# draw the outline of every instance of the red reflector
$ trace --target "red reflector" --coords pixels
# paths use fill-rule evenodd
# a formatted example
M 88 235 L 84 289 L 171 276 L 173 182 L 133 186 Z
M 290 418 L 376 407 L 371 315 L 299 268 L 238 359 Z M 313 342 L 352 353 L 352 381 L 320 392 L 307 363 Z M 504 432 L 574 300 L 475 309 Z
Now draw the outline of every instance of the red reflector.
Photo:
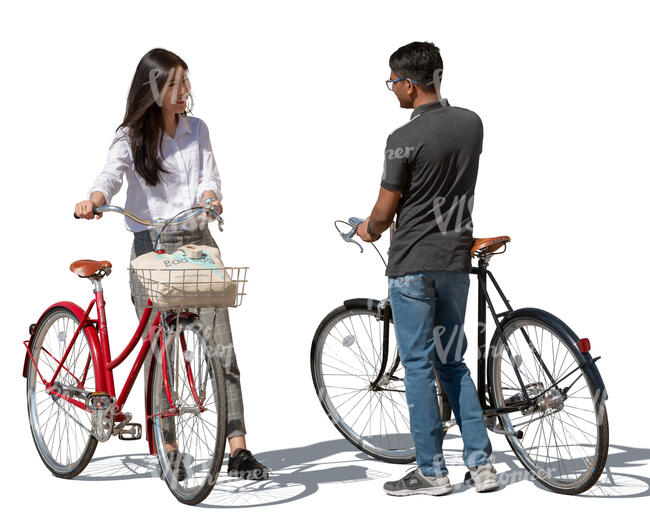
M 585 353 L 589 352 L 590 348 L 590 342 L 588 338 L 581 338 L 577 343 L 578 348 L 581 353 Z
M 165 250 L 163 249 L 159 250 L 156 250 L 155 253 L 161 255 L 159 254 L 164 254 L 165 252 Z

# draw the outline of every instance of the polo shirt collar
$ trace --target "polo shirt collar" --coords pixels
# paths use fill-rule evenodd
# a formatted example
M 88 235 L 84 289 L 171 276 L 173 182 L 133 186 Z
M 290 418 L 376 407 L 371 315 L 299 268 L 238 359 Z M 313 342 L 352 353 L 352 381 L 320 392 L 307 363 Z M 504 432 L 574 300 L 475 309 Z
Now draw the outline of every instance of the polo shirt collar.
M 415 108 L 411 115 L 411 120 L 415 118 L 425 112 L 445 106 L 449 106 L 449 102 L 446 98 L 442 98 L 438 100 L 430 103 L 419 105 Z

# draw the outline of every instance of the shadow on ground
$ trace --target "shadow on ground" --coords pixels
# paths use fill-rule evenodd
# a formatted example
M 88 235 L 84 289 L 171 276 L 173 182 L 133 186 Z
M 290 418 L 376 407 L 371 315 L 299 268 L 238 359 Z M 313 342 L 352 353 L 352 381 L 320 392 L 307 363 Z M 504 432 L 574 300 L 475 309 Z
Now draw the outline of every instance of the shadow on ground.
M 247 481 L 228 477 L 224 466 L 213 491 L 200 506 L 206 508 L 241 508 L 285 503 L 299 500 L 316 492 L 322 484 L 343 483 L 376 480 L 379 496 L 383 481 L 398 478 L 406 471 L 409 465 L 395 465 L 391 474 L 384 472 L 385 464 L 379 465 L 374 459 L 360 452 L 344 439 L 320 442 L 304 446 L 256 453 L 256 457 L 272 471 L 270 479 L 265 481 Z M 629 498 L 650 496 L 650 478 L 632 473 L 635 468 L 647 465 L 650 460 L 650 449 L 611 444 L 606 467 L 597 484 L 578 498 Z M 90 481 L 113 481 L 153 478 L 160 479 L 157 457 L 147 454 L 126 454 L 93 459 L 84 472 L 75 480 Z M 522 481 L 532 481 L 537 487 L 546 492 L 524 469 L 511 451 L 495 451 L 493 455 L 502 490 Z M 458 476 L 453 467 L 464 467 L 461 449 L 445 449 L 445 461 L 453 475 Z M 462 492 L 472 487 L 461 482 L 454 485 L 454 492 Z M 446 439 L 459 439 L 459 436 L 449 435 Z

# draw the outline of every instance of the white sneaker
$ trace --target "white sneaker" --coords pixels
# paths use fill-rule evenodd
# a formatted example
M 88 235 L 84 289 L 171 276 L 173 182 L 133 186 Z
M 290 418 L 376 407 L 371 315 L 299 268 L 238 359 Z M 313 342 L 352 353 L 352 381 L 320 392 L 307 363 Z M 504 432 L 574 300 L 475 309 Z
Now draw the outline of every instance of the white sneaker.
M 479 492 L 484 492 L 493 491 L 499 488 L 499 485 L 497 481 L 495 468 L 489 463 L 474 468 L 470 468 L 470 476 L 475 488 Z

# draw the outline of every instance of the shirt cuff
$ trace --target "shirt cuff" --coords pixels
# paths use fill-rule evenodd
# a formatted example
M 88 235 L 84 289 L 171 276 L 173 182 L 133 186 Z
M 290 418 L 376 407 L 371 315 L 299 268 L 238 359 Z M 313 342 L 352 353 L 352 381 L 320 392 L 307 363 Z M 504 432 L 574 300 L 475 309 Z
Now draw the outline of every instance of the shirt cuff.
M 94 187 L 89 190 L 88 194 L 88 198 L 89 200 L 93 192 L 97 191 L 101 192 L 104 196 L 106 201 L 106 205 L 109 205 L 111 201 L 112 197 L 112 196 L 108 190 L 104 188 L 100 187 Z
M 396 184 L 386 183 L 388 182 L 383 182 L 379 185 L 384 188 L 391 191 L 404 191 L 404 187 Z
M 223 196 L 221 192 L 217 187 L 210 185 L 200 185 L 198 189 L 199 194 L 199 198 L 201 198 L 204 192 L 207 191 L 212 191 L 216 194 L 217 200 L 217 201 L 221 202 L 223 197 Z

